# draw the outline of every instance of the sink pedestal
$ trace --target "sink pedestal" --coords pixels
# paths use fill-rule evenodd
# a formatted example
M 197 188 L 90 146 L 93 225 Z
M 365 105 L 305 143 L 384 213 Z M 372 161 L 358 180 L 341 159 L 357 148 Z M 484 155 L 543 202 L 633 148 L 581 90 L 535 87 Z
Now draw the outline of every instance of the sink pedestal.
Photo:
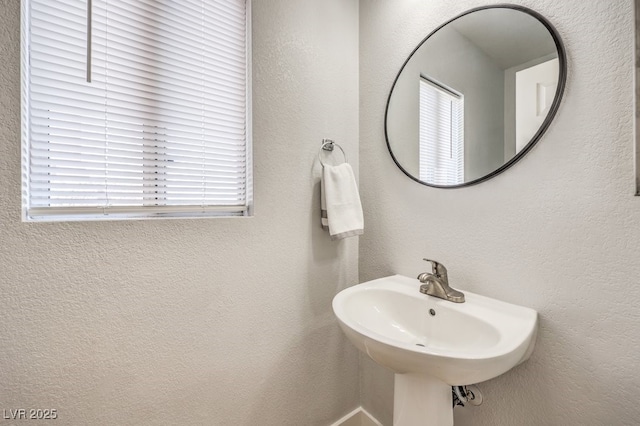
M 416 373 L 410 374 L 395 374 L 394 407 L 393 426 L 453 426 L 452 392 L 451 386 L 429 375 Z

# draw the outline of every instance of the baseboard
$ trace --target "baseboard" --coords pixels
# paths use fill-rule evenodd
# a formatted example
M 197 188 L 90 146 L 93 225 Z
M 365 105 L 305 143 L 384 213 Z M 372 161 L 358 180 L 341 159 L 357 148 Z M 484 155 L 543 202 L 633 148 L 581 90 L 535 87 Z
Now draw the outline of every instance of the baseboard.
M 382 424 L 378 421 L 365 410 L 361 407 L 359 407 L 350 413 L 331 425 L 332 426 L 382 426 Z

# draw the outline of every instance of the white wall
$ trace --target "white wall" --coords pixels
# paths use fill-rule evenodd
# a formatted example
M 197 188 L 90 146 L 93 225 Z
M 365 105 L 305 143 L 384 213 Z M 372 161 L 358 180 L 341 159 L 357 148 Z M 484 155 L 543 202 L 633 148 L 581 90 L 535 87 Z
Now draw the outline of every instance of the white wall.
M 424 187 L 410 180 L 396 168 L 384 146 L 383 117 L 387 93 L 399 67 L 416 44 L 436 26 L 466 9 L 494 2 L 483 0 L 432 0 L 428 2 L 369 0 L 360 3 L 360 136 L 361 186 L 368 230 L 360 240 L 360 279 L 365 280 L 396 273 L 414 276 L 429 268 L 420 260 L 426 256 L 440 260 L 448 267 L 451 285 L 536 309 L 541 314 L 537 349 L 530 360 L 505 375 L 481 385 L 485 401 L 482 407 L 456 410 L 456 426 L 637 425 L 640 418 L 638 352 L 640 345 L 640 287 L 637 280 L 640 273 L 640 198 L 634 197 L 633 146 L 633 17 L 632 0 L 603 1 L 513 0 L 545 14 L 557 28 L 566 45 L 570 67 L 564 102 L 545 136 L 521 162 L 492 180 L 469 188 L 446 190 Z M 391 424 L 393 382 L 391 373 L 363 359 L 361 373 L 364 407 L 386 425 Z
M 343 338 L 330 307 L 335 292 L 358 281 L 357 239 L 332 243 L 319 227 L 318 168 L 313 166 L 323 136 L 340 141 L 357 171 L 358 160 L 358 1 L 258 0 L 253 5 L 255 200 L 255 218 L 243 219 L 175 220 L 44 224 L 20 223 L 19 0 L 5 0 L 0 4 L 0 320 L 0 409 L 53 408 L 60 414 L 57 423 L 67 425 L 328 425 L 358 405 L 357 351 Z

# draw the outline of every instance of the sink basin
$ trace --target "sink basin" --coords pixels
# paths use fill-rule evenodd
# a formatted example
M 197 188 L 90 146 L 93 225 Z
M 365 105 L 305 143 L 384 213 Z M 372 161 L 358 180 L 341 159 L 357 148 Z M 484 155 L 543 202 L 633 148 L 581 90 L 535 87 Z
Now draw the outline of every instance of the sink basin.
M 333 309 L 344 332 L 355 345 L 375 361 L 399 373 L 426 373 L 450 385 L 464 385 L 477 383 L 497 377 L 527 359 L 533 350 L 537 328 L 537 312 L 531 309 L 503 302 L 465 291 L 465 303 L 454 303 L 419 293 L 419 280 L 397 275 L 366 282 L 343 290 L 333 299 Z

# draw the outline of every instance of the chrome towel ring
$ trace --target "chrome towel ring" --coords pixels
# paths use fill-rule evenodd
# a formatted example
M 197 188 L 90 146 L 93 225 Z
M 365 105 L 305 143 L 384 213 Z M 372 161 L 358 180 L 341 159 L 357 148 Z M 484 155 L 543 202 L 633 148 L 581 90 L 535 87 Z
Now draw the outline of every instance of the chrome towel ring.
M 321 155 L 323 150 L 331 152 L 335 149 L 333 148 L 335 147 L 339 148 L 344 158 L 344 162 L 348 164 L 348 160 L 345 152 L 343 148 L 338 144 L 334 141 L 330 139 L 323 139 L 322 141 L 321 148 L 318 154 L 318 159 L 320 163 L 324 168 L 325 164 L 322 160 L 322 159 Z

